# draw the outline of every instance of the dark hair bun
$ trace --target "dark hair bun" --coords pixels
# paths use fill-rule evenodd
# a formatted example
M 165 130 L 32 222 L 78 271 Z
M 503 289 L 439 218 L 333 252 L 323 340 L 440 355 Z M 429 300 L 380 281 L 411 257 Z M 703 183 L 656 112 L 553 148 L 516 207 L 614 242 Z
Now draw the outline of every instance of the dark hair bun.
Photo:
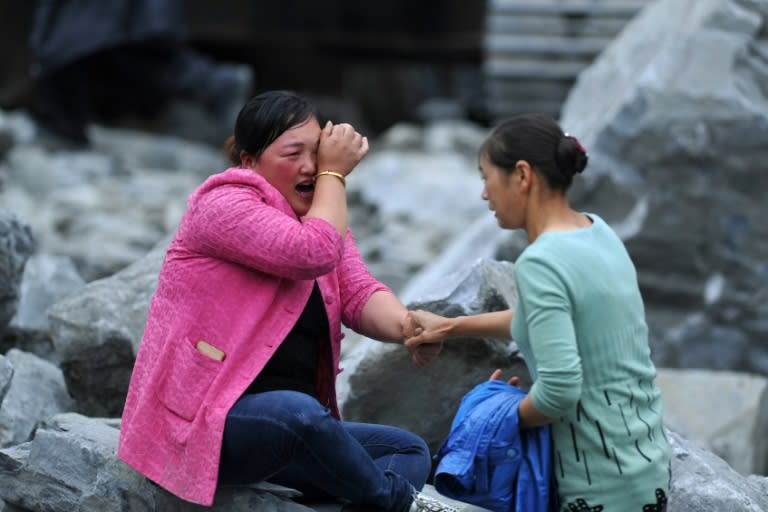
M 577 138 L 566 134 L 559 140 L 556 152 L 556 160 L 558 167 L 563 174 L 569 177 L 579 173 L 583 172 L 587 165 L 588 161 L 588 154 Z
M 241 165 L 239 150 L 237 147 L 235 136 L 231 135 L 225 142 L 223 148 L 223 154 L 227 157 L 231 164 L 236 165 Z

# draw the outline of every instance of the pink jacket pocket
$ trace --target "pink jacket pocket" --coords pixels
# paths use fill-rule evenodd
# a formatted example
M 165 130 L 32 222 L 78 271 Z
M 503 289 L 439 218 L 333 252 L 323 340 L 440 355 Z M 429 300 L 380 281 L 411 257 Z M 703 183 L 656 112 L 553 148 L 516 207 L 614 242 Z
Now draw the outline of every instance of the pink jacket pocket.
M 171 349 L 170 358 L 165 364 L 166 368 L 157 392 L 158 398 L 165 407 L 178 416 L 188 421 L 192 421 L 200 407 L 212 382 L 224 364 L 202 353 L 195 348 L 192 342 L 185 338 L 180 342 L 174 343 L 175 347 Z

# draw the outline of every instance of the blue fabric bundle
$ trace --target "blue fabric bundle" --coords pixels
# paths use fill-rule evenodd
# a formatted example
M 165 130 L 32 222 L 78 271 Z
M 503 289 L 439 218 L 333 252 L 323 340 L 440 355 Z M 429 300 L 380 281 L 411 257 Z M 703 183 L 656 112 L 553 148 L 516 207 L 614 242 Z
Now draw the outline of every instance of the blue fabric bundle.
M 489 380 L 478 385 L 465 395 L 453 420 L 450 432 L 435 457 L 438 461 L 434 482 L 437 491 L 447 497 L 482 507 L 497 512 L 546 512 L 550 510 L 551 488 L 551 443 L 549 426 L 528 429 L 521 433 L 519 429 L 518 407 L 527 392 L 500 380 Z

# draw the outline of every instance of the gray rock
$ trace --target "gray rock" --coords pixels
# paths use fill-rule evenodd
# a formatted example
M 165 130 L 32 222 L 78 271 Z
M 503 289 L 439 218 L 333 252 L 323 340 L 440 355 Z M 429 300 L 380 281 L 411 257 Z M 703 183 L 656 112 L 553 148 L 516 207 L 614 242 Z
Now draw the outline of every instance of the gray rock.
M 70 258 L 66 256 L 60 256 L 48 254 L 35 254 L 30 257 L 25 266 L 20 286 L 20 297 L 16 315 L 11 319 L 10 326 L 22 329 L 47 331 L 49 326 L 47 311 L 51 305 L 84 286 L 85 282 L 80 276 Z
M 395 151 L 418 151 L 423 149 L 424 145 L 424 131 L 419 125 L 405 122 L 401 122 L 394 125 L 384 132 L 376 141 L 379 149 Z
M 93 149 L 85 151 L 65 151 L 49 152 L 34 144 L 17 144 L 10 152 L 3 170 L 7 182 L 0 191 L 0 202 L 26 219 L 37 241 L 39 252 L 70 256 L 74 262 L 80 275 L 87 281 L 109 276 L 140 258 L 165 236 L 174 231 L 185 205 L 188 194 L 209 174 L 223 170 L 225 163 L 220 152 L 206 146 L 192 144 L 178 139 L 102 129 L 96 129 Z
M 141 259 L 112 276 L 89 283 L 84 288 L 53 305 L 49 310 L 50 330 L 56 352 L 60 360 L 69 392 L 77 402 L 77 411 L 90 416 L 116 417 L 121 414 L 135 357 L 144 329 L 149 303 L 156 287 L 158 273 L 168 242 L 167 238 Z
M 764 439 L 768 428 L 768 381 L 765 377 L 732 372 L 690 369 L 686 370 L 659 368 L 656 381 L 662 392 L 665 424 L 668 428 L 721 458 L 731 467 L 743 475 L 766 474 L 765 469 L 768 464 L 768 453 Z M 702 407 L 702 403 L 716 405 L 718 412 L 714 415 L 711 407 Z
M 0 394 L 0 446 L 6 447 L 29 441 L 38 423 L 52 415 L 72 410 L 74 404 L 67 392 L 61 370 L 56 366 L 34 355 L 12 348 L 5 356 L 0 356 L 4 370 L 0 369 L 0 389 L 6 387 L 6 391 Z M 8 379 L 9 372 L 8 365 L 12 371 Z
M 235 512 L 248 511 L 271 512 L 338 512 L 341 508 L 338 503 L 311 503 L 305 506 L 291 500 L 297 495 L 292 490 L 267 484 L 254 486 L 222 488 L 217 492 L 213 508 L 205 508 L 182 501 L 149 481 L 116 458 L 119 422 L 115 420 L 88 418 L 75 414 L 60 414 L 41 424 L 32 441 L 0 450 L 0 497 L 9 512 L 19 510 L 38 512 L 98 511 L 121 512 L 189 512 L 206 510 Z M 669 512 L 756 512 L 768 510 L 768 479 L 754 476 L 744 477 L 733 470 L 721 459 L 671 431 L 666 431 L 673 450 L 671 490 Z M 464 511 L 477 511 L 477 507 L 457 505 Z M 429 485 L 424 491 L 439 497 Z
M 7 512 L 19 510 L 38 512 L 168 512 L 200 512 L 207 510 L 214 512 L 341 512 L 342 504 L 335 501 L 299 503 L 294 500 L 302 495 L 298 491 L 266 482 L 245 486 L 221 487 L 215 494 L 213 507 L 204 507 L 181 500 L 148 480 L 115 457 L 119 434 L 119 420 L 89 418 L 72 413 L 58 415 L 41 424 L 31 442 L 0 450 L 0 507 L 4 499 Z M 484 509 L 446 499 L 463 512 L 478 512 Z M 439 496 L 430 485 L 424 491 L 433 496 Z
M 115 457 L 119 433 L 119 421 L 87 417 L 71 413 L 56 416 L 41 425 L 32 441 L 0 451 L 0 496 L 8 504 L 35 512 L 67 512 L 76 510 L 80 512 L 156 512 L 230 511 L 303 512 L 312 510 L 275 493 L 245 488 L 229 488 L 220 490 L 215 499 L 215 507 L 209 508 L 195 505 L 182 501 L 146 479 Z
M 58 366 L 59 360 L 54 348 L 51 338 L 48 332 L 35 329 L 29 330 L 12 326 L 8 326 L 0 337 L 0 353 L 5 353 L 14 348 L 26 352 L 34 354 Z
M 15 208 L 29 216 L 33 232 L 39 240 L 39 252 L 70 256 L 84 280 L 88 282 L 111 275 L 144 256 L 153 246 L 174 230 L 187 196 L 196 183 L 191 176 L 138 172 L 131 175 L 100 178 L 87 183 L 69 185 L 50 192 L 42 204 L 36 196 L 17 186 L 7 188 L 1 196 L 10 198 Z
M 648 5 L 580 76 L 563 107 L 561 121 L 565 129 L 579 136 L 591 155 L 583 186 L 574 191 L 574 201 L 583 209 L 596 211 L 615 225 L 624 224 L 623 237 L 638 268 L 639 281 L 650 310 L 681 311 L 683 323 L 673 325 L 675 340 L 662 333 L 658 343 L 675 345 L 677 349 L 655 351 L 657 364 L 672 367 L 720 367 L 768 375 L 768 325 L 758 320 L 768 304 L 768 223 L 768 207 L 763 194 L 767 184 L 763 163 L 768 157 L 768 67 L 765 63 L 768 13 L 765 1 L 721 0 L 658 0 Z M 702 322 L 696 326 L 686 325 L 687 316 L 703 313 Z
M 523 388 L 530 384 L 530 377 L 514 343 L 507 340 L 456 339 L 446 343 L 438 359 L 426 368 L 419 368 L 414 365 L 407 350 L 401 346 L 362 339 L 344 360 L 345 371 L 339 376 L 339 387 L 343 389 L 342 411 L 344 419 L 398 425 L 422 436 L 434 452 L 447 434 L 460 400 L 472 387 L 487 379 L 496 368 L 501 368 L 507 376 L 520 375 Z M 505 309 L 515 305 L 517 299 L 511 263 L 479 259 L 475 264 L 456 274 L 444 277 L 441 287 L 415 301 L 408 304 L 409 309 L 424 309 L 448 316 L 453 316 Z
M 762 512 L 768 509 L 768 478 L 756 476 L 744 477 L 729 467 L 725 461 L 667 429 L 667 435 L 673 451 L 671 489 L 668 510 L 672 512 Z
M 5 502 L 4 500 L 0 499 L 0 512 L 28 512 L 28 510 L 19 508 Z
M 219 143 L 214 147 L 178 137 L 125 129 L 114 129 L 95 126 L 90 132 L 94 151 L 113 156 L 120 167 L 126 169 L 153 169 L 168 173 L 179 173 L 188 174 L 200 181 L 211 174 L 225 169 L 227 164 L 224 154 L 218 149 Z M 224 139 L 219 142 L 223 145 Z
M 502 365 L 492 359 L 495 352 L 482 344 L 486 340 L 455 340 L 455 345 L 481 347 L 458 355 L 449 351 L 454 341 L 449 341 L 445 352 L 433 365 L 443 364 L 437 372 L 419 374 L 420 370 L 414 370 L 403 350 L 364 339 L 350 356 L 346 371 L 350 391 L 342 407 L 347 420 L 356 417 L 399 425 L 419 433 L 433 447 L 443 439 L 461 397 L 472 385 L 487 377 L 492 369 Z M 721 395 L 705 390 L 700 381 L 690 382 L 670 370 L 661 370 L 661 381 L 670 396 L 664 410 L 676 426 L 688 430 L 692 436 L 704 438 L 734 461 L 749 455 L 765 436 L 765 380 L 760 378 L 756 385 L 745 389 L 744 380 L 747 376 L 732 376 L 737 381 L 729 388 L 714 381 L 708 384 L 719 389 Z M 768 479 L 756 476 L 742 476 L 715 454 L 668 430 L 673 452 L 670 511 L 749 511 L 766 510 Z M 496 310 L 516 304 L 513 263 L 480 260 L 467 269 L 445 277 L 441 283 L 433 283 L 434 290 L 415 303 L 409 303 L 409 308 L 422 308 L 449 316 Z M 718 404 L 718 418 L 712 419 L 712 410 L 690 397 L 703 395 L 710 401 Z M 683 401 L 690 407 L 699 408 L 697 421 L 686 414 Z M 752 454 L 754 467 L 760 464 L 761 452 Z M 511 372 L 528 376 L 523 366 Z M 733 418 L 738 418 L 741 429 L 734 429 Z M 712 435 L 707 438 L 702 430 L 705 426 Z M 429 425 L 424 419 L 425 415 L 433 421 Z M 450 363 L 440 363 L 445 357 Z M 447 375 L 451 381 L 441 380 Z
M 0 126 L 0 161 L 4 158 L 15 143 L 15 138 L 13 132 L 9 128 Z
M 38 130 L 35 124 L 27 113 L 22 110 L 8 111 L 0 110 L 0 128 L 12 134 L 15 145 L 24 144 L 28 144 L 36 139 Z
M 117 176 L 124 173 L 115 160 L 111 155 L 89 151 L 58 152 L 52 153 L 48 152 L 39 146 L 21 145 L 15 145 L 8 157 L 7 165 L 9 180 L 38 199 L 64 189 L 86 185 L 104 178 Z M 44 206 L 38 203 L 38 207 Z
M 0 333 L 5 328 L 16 312 L 18 305 L 20 284 L 27 259 L 31 256 L 35 249 L 35 242 L 29 226 L 8 210 L 0 209 Z
M 477 262 L 482 259 L 488 260 L 502 258 L 494 258 L 498 251 L 499 246 L 507 239 L 507 233 L 498 227 L 497 219 L 493 215 L 481 216 L 468 226 L 445 247 L 439 255 L 408 280 L 408 284 L 397 294 L 404 303 L 417 302 L 421 301 L 426 294 L 437 295 L 440 288 L 445 286 L 445 276 L 454 275 L 458 269 L 464 268 L 471 262 Z
M 7 357 L 0 356 L 0 408 L 9 389 L 14 372 L 14 367 Z

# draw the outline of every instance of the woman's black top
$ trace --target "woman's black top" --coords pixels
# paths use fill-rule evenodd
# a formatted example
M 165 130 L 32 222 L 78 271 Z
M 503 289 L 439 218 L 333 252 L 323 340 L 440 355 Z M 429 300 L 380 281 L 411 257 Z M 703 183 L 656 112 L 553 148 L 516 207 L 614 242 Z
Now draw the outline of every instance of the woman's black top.
M 321 354 L 321 350 L 328 350 L 328 340 L 329 327 L 322 296 L 316 281 L 313 290 L 303 311 L 293 328 L 263 369 L 246 391 L 246 393 L 255 393 L 273 390 L 295 390 L 317 397 L 316 381 Z

